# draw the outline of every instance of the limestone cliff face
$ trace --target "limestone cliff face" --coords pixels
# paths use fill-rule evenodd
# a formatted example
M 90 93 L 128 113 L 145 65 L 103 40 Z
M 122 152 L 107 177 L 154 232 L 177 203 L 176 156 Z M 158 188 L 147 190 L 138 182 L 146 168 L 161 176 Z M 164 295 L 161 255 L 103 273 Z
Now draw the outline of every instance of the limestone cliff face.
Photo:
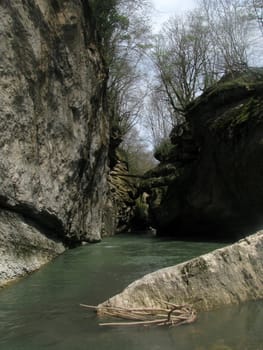
M 113 297 L 98 307 L 108 306 L 129 308 L 140 307 L 150 307 L 167 306 L 162 304 L 162 301 L 182 305 L 186 303 L 194 305 L 197 310 L 211 310 L 225 305 L 236 304 L 250 300 L 263 299 L 263 231 L 259 232 L 240 241 L 232 245 L 201 256 L 180 264 L 162 269 L 147 275 L 131 284 L 121 293 Z
M 27 219 L 27 226 L 35 228 L 28 231 L 31 238 L 39 234 L 68 243 L 100 240 L 102 227 L 102 212 L 106 191 L 109 124 L 104 108 L 104 101 L 106 74 L 100 54 L 96 46 L 95 31 L 91 24 L 92 18 L 88 1 L 50 0 L 2 0 L 0 4 L 0 109 L 0 204 L 2 215 L 0 219 L 0 237 L 1 245 L 10 247 L 32 239 L 24 239 L 27 231 L 23 222 Z M 57 245 L 39 241 L 39 249 L 45 250 L 47 243 L 51 251 Z M 16 230 L 7 228 L 12 225 L 19 222 Z M 5 224 L 8 216 L 9 225 Z M 62 251 L 59 244 L 58 251 Z M 0 272 L 0 279 L 4 276 Z
M 6 284 L 16 278 L 24 275 L 40 268 L 42 265 L 47 263 L 59 254 L 65 251 L 64 244 L 49 236 L 51 233 L 38 226 L 32 221 L 15 212 L 5 211 L 1 211 L 0 214 L 0 287 Z
M 166 179 L 163 186 L 154 192 L 152 198 L 152 212 L 156 227 L 162 232 L 185 237 L 190 236 L 199 237 L 203 235 L 210 238 L 231 238 L 253 232 L 257 228 L 262 227 L 262 213 L 263 191 L 262 181 L 263 171 L 263 106 L 262 102 L 263 88 L 263 76 L 261 70 L 253 70 L 247 73 L 224 79 L 201 96 L 190 106 L 186 115 L 186 124 L 172 131 L 171 137 L 172 147 L 166 163 L 162 162 L 161 166 L 165 168 L 172 165 L 175 169 L 173 173 L 175 178 L 171 178 L 171 173 Z

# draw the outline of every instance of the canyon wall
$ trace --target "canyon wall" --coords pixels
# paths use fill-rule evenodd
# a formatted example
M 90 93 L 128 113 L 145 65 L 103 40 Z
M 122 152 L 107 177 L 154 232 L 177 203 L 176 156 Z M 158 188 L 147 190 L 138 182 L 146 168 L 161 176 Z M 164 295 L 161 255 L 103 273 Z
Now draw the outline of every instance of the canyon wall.
M 35 269 L 64 250 L 64 246 L 73 245 L 85 241 L 91 242 L 100 240 L 103 229 L 102 213 L 107 193 L 107 170 L 109 135 L 109 122 L 105 107 L 105 94 L 107 75 L 101 55 L 96 44 L 96 32 L 92 15 L 88 1 L 50 0 L 2 0 L 0 4 L 0 150 L 0 247 L 1 251 L 0 268 L 0 279 L 1 283 Z
M 153 174 L 156 178 L 160 177 L 162 181 L 158 183 L 156 189 L 151 188 L 151 209 L 153 224 L 160 234 L 167 234 L 179 237 L 195 239 L 227 239 L 232 240 L 252 233 L 261 228 L 263 223 L 262 214 L 263 188 L 261 179 L 263 175 L 263 141 L 262 137 L 263 127 L 263 106 L 262 102 L 263 88 L 263 70 L 254 68 L 247 71 L 227 76 L 201 95 L 189 106 L 185 116 L 185 123 L 174 128 L 171 134 L 171 142 L 169 150 L 165 155 L 159 154 L 160 164 Z

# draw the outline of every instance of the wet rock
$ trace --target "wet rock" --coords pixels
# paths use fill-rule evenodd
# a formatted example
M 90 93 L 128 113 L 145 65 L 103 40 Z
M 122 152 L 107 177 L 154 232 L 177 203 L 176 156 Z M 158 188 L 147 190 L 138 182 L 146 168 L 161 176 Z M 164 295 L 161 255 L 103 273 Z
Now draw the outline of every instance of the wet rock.
M 232 245 L 222 248 L 180 264 L 162 269 L 147 275 L 131 284 L 121 293 L 113 297 L 101 305 L 125 307 L 151 307 L 162 306 L 162 301 L 180 304 L 190 303 L 198 310 L 209 310 L 221 307 L 225 305 L 236 304 L 250 300 L 263 299 L 263 230 Z

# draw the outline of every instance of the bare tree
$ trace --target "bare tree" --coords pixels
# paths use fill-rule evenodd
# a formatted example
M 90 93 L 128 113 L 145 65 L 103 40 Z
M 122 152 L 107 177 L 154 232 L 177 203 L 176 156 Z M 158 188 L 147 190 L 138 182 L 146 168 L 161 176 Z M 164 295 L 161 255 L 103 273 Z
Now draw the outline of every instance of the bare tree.
M 151 90 L 145 119 L 152 139 L 155 145 L 167 137 L 167 130 L 173 125 L 184 123 L 184 115 L 189 104 L 201 93 L 220 79 L 225 74 L 248 69 L 248 51 L 250 43 L 251 17 L 248 8 L 247 2 L 260 0 L 200 0 L 198 8 L 188 13 L 183 17 L 174 16 L 163 27 L 162 31 L 155 38 L 151 55 L 155 70 L 154 82 Z
M 166 23 L 163 31 L 156 39 L 152 57 L 157 73 L 157 79 L 161 84 L 163 91 L 166 95 L 171 107 L 176 118 L 179 114 L 183 115 L 188 104 L 195 98 L 197 93 L 202 89 L 206 79 L 204 69 L 207 63 L 206 59 L 206 55 L 209 43 L 206 29 L 203 18 L 198 11 L 188 13 L 185 18 L 179 17 L 173 17 Z
M 151 89 L 145 101 L 144 123 L 146 131 L 149 136 L 149 141 L 153 147 L 157 147 L 164 139 L 168 139 L 171 131 L 173 127 L 178 121 L 174 116 L 174 112 L 171 107 L 166 95 L 161 86 L 155 85 Z
M 140 66 L 141 59 L 144 53 L 144 48 L 147 44 L 149 32 L 148 18 L 145 14 L 146 9 L 148 9 L 148 4 L 147 0 L 142 1 L 136 0 L 118 0 L 118 4 L 116 7 L 117 18 L 119 18 L 122 25 L 115 25 L 111 35 L 109 49 L 106 56 L 109 68 L 108 91 L 108 106 L 111 118 L 113 128 L 118 131 L 121 140 L 125 135 L 136 123 L 140 116 L 143 104 L 143 91 L 140 87 L 143 76 Z
M 254 13 L 254 15 L 259 25 L 260 29 L 263 35 L 263 0 L 248 0 L 249 4 L 252 6 Z
M 147 143 L 143 134 L 139 132 L 139 130 L 135 127 L 130 129 L 126 136 L 124 141 L 122 144 L 122 149 L 124 150 L 129 167 L 129 173 L 137 175 L 141 175 L 155 166 L 157 162 L 156 161 L 153 156 L 153 151 L 149 148 L 149 144 Z
M 248 50 L 250 41 L 249 36 L 250 30 L 249 32 L 250 26 L 249 15 L 245 1 L 246 0 L 201 0 L 201 7 L 204 12 L 204 17 L 206 21 L 208 31 L 211 38 L 209 42 L 214 43 L 214 52 L 216 52 L 218 66 L 216 67 L 219 72 L 225 73 L 229 72 L 240 71 L 248 68 Z

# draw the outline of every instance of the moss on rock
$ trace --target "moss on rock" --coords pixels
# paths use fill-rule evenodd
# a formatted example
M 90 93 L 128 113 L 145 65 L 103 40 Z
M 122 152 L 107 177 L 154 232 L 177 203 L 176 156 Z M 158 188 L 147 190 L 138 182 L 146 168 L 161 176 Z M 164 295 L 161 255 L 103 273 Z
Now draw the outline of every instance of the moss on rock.
M 154 172 L 160 171 L 160 176 L 164 181 L 160 182 L 161 186 L 167 188 L 158 199 L 158 203 L 154 203 L 154 192 L 151 201 L 150 209 L 155 220 L 154 224 L 159 232 L 180 237 L 198 237 L 227 239 L 236 238 L 236 235 L 244 235 L 262 226 L 262 212 L 263 190 L 262 180 L 263 172 L 263 99 L 263 70 L 258 69 L 226 77 L 195 100 L 188 108 L 185 125 L 180 127 L 180 132 L 176 129 L 172 132 L 171 137 L 174 152 L 165 156 L 169 161 L 162 162 Z M 163 168 L 174 168 L 177 178 L 167 177 L 167 182 L 163 174 Z

